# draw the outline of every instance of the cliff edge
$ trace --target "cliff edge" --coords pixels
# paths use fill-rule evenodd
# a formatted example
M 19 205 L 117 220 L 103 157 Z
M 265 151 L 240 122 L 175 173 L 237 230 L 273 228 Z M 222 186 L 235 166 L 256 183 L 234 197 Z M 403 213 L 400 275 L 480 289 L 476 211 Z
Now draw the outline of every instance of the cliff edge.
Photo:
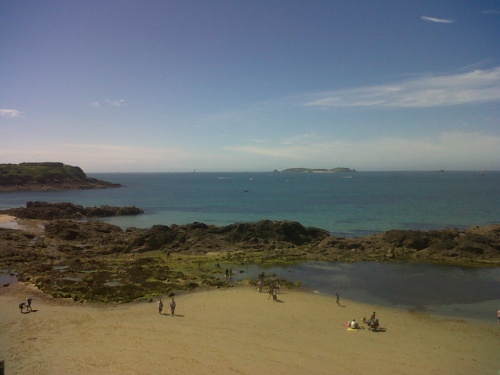
M 121 185 L 88 177 L 81 168 L 64 164 L 59 162 L 26 162 L 18 164 L 0 164 L 0 192 L 17 191 L 36 191 L 59 190 L 101 189 L 122 187 Z

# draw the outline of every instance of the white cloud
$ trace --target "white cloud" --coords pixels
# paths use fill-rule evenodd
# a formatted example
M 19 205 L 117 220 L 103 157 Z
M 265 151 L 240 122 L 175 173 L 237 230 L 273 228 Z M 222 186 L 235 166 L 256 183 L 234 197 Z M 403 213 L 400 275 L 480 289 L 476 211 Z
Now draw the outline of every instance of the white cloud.
M 491 10 L 491 9 L 489 10 L 485 10 L 480 12 L 480 13 L 485 14 L 500 14 L 500 11 L 496 10 Z
M 425 16 L 421 16 L 421 19 L 425 21 L 437 23 L 443 23 L 448 24 L 456 22 L 454 20 L 444 19 L 432 17 Z
M 111 106 L 114 107 L 118 107 L 124 105 L 125 101 L 125 100 L 122 99 L 118 100 L 110 100 L 106 99 L 104 102 L 94 101 L 93 101 L 89 104 L 94 107 L 100 107 L 103 105 Z
M 136 172 L 163 171 L 170 167 L 172 170 L 177 165 L 186 166 L 187 169 L 192 168 L 192 161 L 196 156 L 189 151 L 178 148 L 158 148 L 101 144 L 58 144 L 56 148 L 48 144 L 43 147 L 36 147 L 32 145 L 0 150 L 0 157 L 4 162 L 17 163 L 27 161 L 59 161 L 66 164 L 79 166 L 86 172 L 124 172 L 131 171 Z
M 106 103 L 111 106 L 116 106 L 114 107 L 122 106 L 124 104 L 125 100 L 121 100 L 123 99 L 119 100 L 106 100 Z
M 500 67 L 488 70 L 476 70 L 461 74 L 427 77 L 390 84 L 377 86 L 372 86 L 314 94 L 303 105 L 311 107 L 353 107 L 412 108 L 446 106 L 500 101 Z
M 0 116 L 3 117 L 8 117 L 12 118 L 19 117 L 21 116 L 21 112 L 17 110 L 13 109 L 0 109 Z
M 257 156 L 265 158 L 269 161 L 273 158 L 276 165 L 283 165 L 287 167 L 302 166 L 316 168 L 330 168 L 338 166 L 346 166 L 360 170 L 437 170 L 441 169 L 454 170 L 498 170 L 500 163 L 500 155 L 497 150 L 500 149 L 500 136 L 496 136 L 479 132 L 452 131 L 442 133 L 433 137 L 413 138 L 391 137 L 387 136 L 376 139 L 351 142 L 340 140 L 322 140 L 318 138 L 311 138 L 309 143 L 301 142 L 294 144 L 277 144 L 269 146 L 257 145 L 237 145 L 226 148 L 229 150 L 244 157 Z

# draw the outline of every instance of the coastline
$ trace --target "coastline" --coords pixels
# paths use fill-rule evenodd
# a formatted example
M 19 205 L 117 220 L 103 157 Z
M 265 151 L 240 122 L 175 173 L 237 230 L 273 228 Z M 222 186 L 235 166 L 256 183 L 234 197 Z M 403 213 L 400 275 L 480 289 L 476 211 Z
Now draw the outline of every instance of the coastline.
M 0 354 L 5 363 L 6 373 L 59 374 L 145 374 L 149 373 L 298 374 L 329 374 L 334 373 L 357 374 L 385 373 L 402 374 L 452 374 L 495 373 L 500 365 L 497 354 L 500 349 L 500 328 L 493 318 L 490 324 L 460 319 L 443 318 L 341 299 L 338 307 L 334 298 L 304 291 L 282 289 L 278 297 L 282 303 L 269 301 L 267 293 L 258 293 L 253 287 L 241 286 L 225 289 L 192 292 L 176 296 L 177 305 L 176 316 L 168 315 L 168 299 L 164 298 L 166 309 L 159 316 L 156 301 L 115 305 L 99 305 L 83 304 L 44 297 L 30 286 L 20 284 L 8 292 L 6 288 L 0 289 Z M 349 320 L 368 316 L 375 310 L 384 331 L 371 333 L 367 328 L 349 332 L 343 325 Z M 34 313 L 20 314 L 17 304 L 32 293 Z

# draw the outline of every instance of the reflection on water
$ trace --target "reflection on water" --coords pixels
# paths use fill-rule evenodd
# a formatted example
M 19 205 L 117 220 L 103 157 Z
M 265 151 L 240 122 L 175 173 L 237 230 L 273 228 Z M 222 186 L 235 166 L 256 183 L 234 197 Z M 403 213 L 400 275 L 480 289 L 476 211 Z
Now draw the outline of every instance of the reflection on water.
M 435 314 L 492 321 L 496 322 L 496 312 L 500 307 L 500 268 L 468 268 L 422 264 L 400 263 L 345 263 L 311 262 L 293 266 L 261 268 L 255 265 L 247 265 L 235 270 L 234 281 L 250 278 L 256 279 L 261 272 L 294 282 L 300 281 L 304 287 L 321 294 L 334 296 L 337 291 L 342 298 L 373 304 L 428 312 Z M 17 282 L 15 275 L 9 275 L 6 270 L 0 270 L 0 284 Z M 71 281 L 81 281 L 75 278 Z
M 467 268 L 422 264 L 400 263 L 344 263 L 312 262 L 294 266 L 262 269 L 255 266 L 245 268 L 246 277 L 256 277 L 262 270 L 268 274 L 276 273 L 278 277 L 293 281 L 301 281 L 303 286 L 319 293 L 333 296 L 337 292 L 344 298 L 370 303 L 461 317 L 494 320 L 500 304 L 500 268 Z

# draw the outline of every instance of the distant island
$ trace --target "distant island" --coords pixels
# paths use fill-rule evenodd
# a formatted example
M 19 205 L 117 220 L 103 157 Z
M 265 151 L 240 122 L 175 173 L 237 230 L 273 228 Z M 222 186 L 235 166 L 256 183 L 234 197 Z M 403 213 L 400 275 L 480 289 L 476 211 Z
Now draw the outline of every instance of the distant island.
M 352 173 L 357 171 L 354 169 L 347 168 L 343 167 L 336 167 L 338 168 L 327 169 L 323 169 L 301 168 L 292 168 L 286 169 L 281 172 L 285 173 Z
M 114 188 L 121 187 L 121 185 L 88 177 L 80 167 L 67 165 L 60 162 L 26 162 L 18 164 L 0 164 L 0 192 L 19 191 L 33 191 L 66 190 L 97 189 Z

